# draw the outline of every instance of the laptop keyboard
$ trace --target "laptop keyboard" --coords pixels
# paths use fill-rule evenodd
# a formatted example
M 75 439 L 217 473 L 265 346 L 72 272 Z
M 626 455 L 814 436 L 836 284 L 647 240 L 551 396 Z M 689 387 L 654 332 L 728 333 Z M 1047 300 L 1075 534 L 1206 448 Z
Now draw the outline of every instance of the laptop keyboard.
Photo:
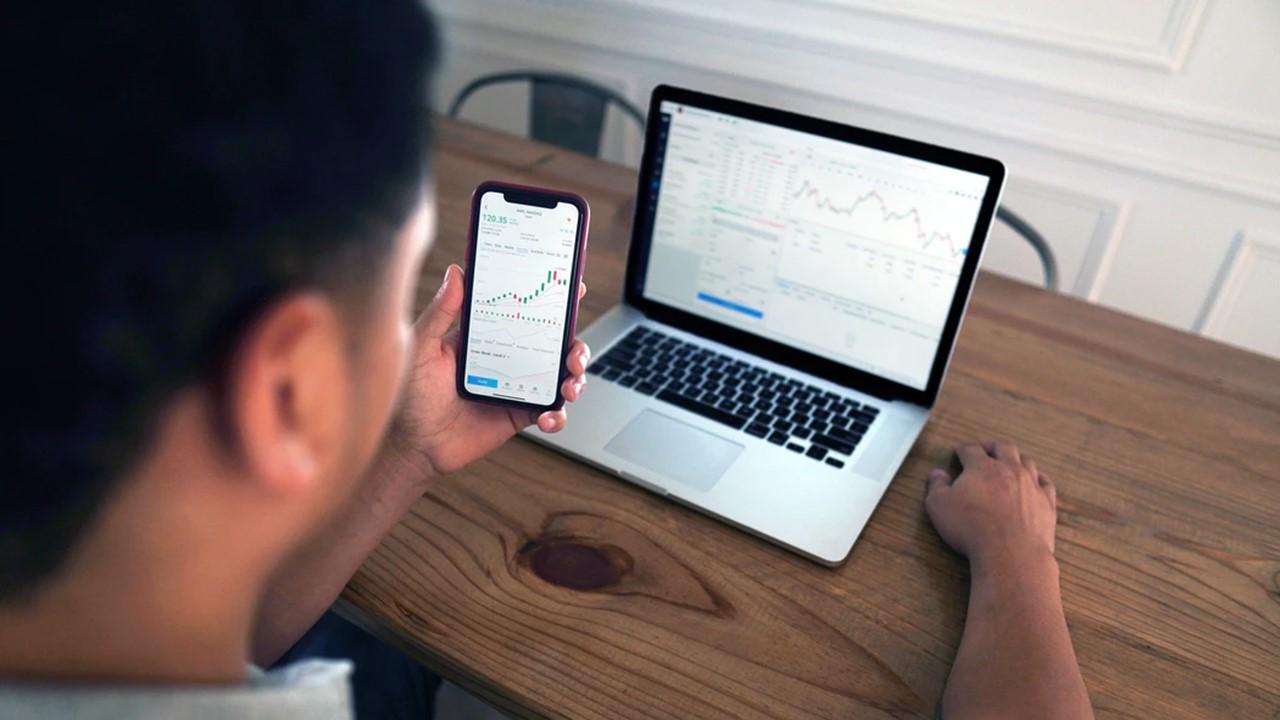
M 609 381 L 676 406 L 836 468 L 843 467 L 880 412 L 879 409 L 651 329 L 636 327 L 589 366 L 587 372 Z

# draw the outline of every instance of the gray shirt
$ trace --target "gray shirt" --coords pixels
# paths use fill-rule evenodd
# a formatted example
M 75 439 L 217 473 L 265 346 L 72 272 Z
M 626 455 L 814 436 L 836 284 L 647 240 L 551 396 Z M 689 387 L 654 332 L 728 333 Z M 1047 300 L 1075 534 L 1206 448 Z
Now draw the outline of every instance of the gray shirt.
M 14 684 L 0 683 L 0 718 L 7 720 L 110 720 L 126 718 L 143 720 L 181 718 L 196 720 L 351 720 L 353 716 L 350 682 L 352 665 L 349 661 L 307 660 L 268 672 L 250 667 L 245 684 L 224 686 L 103 686 Z

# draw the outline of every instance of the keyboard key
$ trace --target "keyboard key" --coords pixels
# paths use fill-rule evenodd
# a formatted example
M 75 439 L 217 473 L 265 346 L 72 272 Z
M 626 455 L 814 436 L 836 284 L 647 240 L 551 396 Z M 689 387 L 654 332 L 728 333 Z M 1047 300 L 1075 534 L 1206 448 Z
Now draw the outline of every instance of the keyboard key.
M 825 434 L 815 433 L 812 439 L 813 443 L 826 447 L 831 450 L 846 455 L 851 455 L 854 450 L 854 445 Z
M 872 415 L 873 417 L 879 414 L 880 410 L 878 408 L 868 405 L 864 405 L 862 408 L 862 412 Z
M 858 444 L 864 435 L 859 432 L 853 432 L 838 428 L 830 428 L 827 432 L 827 434 L 843 442 L 854 445 Z
M 802 439 L 809 439 L 813 432 L 811 429 L 804 427 L 798 427 L 793 430 L 792 433 L 795 437 Z
M 832 417 L 830 421 L 832 426 L 841 427 L 847 427 L 850 423 L 849 418 L 842 416 L 838 415 Z
M 800 453 L 804 452 L 805 448 L 801 445 L 794 443 L 787 443 L 786 448 L 795 452 Z
M 828 431 L 828 423 L 824 422 L 825 421 L 815 419 L 809 423 L 809 427 L 815 432 L 820 433 L 824 433 Z
M 640 380 L 634 375 L 627 375 L 617 382 L 624 387 L 631 387 L 636 384 Z
M 723 400 L 717 403 L 717 407 L 728 412 L 734 412 L 737 408 L 737 404 L 730 400 Z
M 648 381 L 639 383 L 635 387 L 635 389 L 640 392 L 647 395 L 652 395 L 658 391 L 659 385 Z
M 601 361 L 614 366 L 629 366 L 634 363 L 636 354 L 616 349 L 607 352 L 601 357 Z
M 789 433 L 794 426 L 792 422 L 780 419 L 773 423 L 773 426 L 776 430 Z
M 593 362 L 588 366 L 587 371 L 588 374 L 593 374 L 597 375 L 603 373 L 606 366 L 599 362 Z
M 620 377 L 622 373 L 616 369 L 610 368 L 602 376 L 604 380 L 609 381 L 616 381 Z
M 754 422 L 747 426 L 745 430 L 747 433 L 756 437 L 763 438 L 769 434 L 769 428 L 763 424 Z
M 822 460 L 827 455 L 827 448 L 817 445 L 811 445 L 806 452 L 805 455 L 813 459 Z
M 740 430 L 746 423 L 746 418 L 722 410 L 712 405 L 694 400 L 685 396 L 663 391 L 656 396 L 661 400 L 729 426 Z
M 841 468 L 844 466 L 844 462 L 836 458 L 830 457 L 825 460 L 826 464 L 832 466 L 836 468 Z
M 775 431 L 767 437 L 768 442 L 779 445 L 781 445 L 790 437 L 785 433 Z
M 816 408 L 812 413 L 815 418 L 825 421 L 831 419 L 831 413 L 829 410 L 822 408 Z

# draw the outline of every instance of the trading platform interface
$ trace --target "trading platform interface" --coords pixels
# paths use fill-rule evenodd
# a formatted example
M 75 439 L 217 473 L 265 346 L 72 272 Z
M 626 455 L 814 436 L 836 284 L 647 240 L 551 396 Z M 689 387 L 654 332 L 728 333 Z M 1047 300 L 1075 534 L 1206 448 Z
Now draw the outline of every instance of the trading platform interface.
M 481 197 L 473 268 L 474 281 L 468 327 L 468 341 L 464 372 L 466 388 L 473 394 L 549 406 L 555 399 L 559 376 L 579 220 L 579 208 L 561 201 L 554 209 L 508 202 L 501 191 L 488 191 Z
M 655 198 L 652 241 L 644 291 L 646 297 L 869 372 L 916 389 L 925 389 L 988 182 L 984 175 L 669 101 L 662 103 L 654 170 Z

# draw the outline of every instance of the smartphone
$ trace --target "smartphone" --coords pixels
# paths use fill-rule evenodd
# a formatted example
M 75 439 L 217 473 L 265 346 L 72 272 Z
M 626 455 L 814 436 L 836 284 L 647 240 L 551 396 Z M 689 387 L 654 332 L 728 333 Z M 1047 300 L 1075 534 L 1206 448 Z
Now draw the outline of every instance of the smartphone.
M 565 192 L 490 181 L 478 185 L 472 197 L 464 303 L 461 321 L 457 389 L 462 398 L 540 411 L 560 408 L 564 402 L 561 386 L 568 373 L 565 360 L 575 333 L 579 288 L 585 255 L 590 208 L 582 197 Z

